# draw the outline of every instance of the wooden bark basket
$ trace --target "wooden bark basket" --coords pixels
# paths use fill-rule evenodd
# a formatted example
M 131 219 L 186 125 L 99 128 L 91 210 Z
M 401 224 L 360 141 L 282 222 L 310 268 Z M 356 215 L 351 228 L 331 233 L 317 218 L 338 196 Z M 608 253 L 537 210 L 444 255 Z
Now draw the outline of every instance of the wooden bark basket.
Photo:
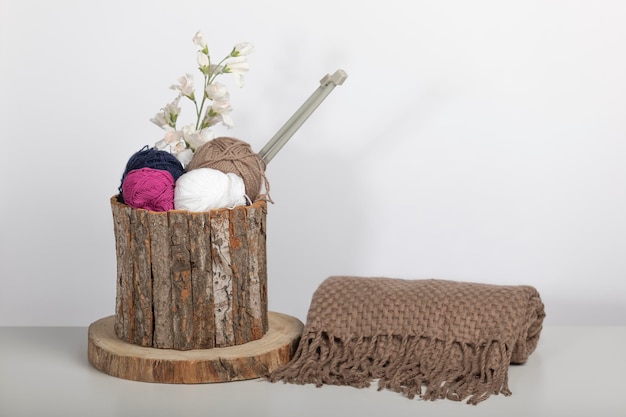
M 115 195 L 111 200 L 116 241 L 117 265 L 117 287 L 115 332 L 120 339 L 137 345 L 182 350 L 232 346 L 259 339 L 267 332 L 267 284 L 265 240 L 266 202 L 258 199 L 253 205 L 202 212 L 191 212 L 179 210 L 156 212 L 132 208 L 119 202 Z
M 266 220 L 267 209 L 265 200 L 259 199 L 251 205 L 205 212 L 192 212 L 177 210 L 158 212 L 132 208 L 120 202 L 114 195 L 110 200 L 113 215 L 117 262 L 117 286 L 115 315 L 91 324 L 89 331 L 89 360 L 96 368 L 114 376 L 148 382 L 175 382 L 188 383 L 229 381 L 263 376 L 290 359 L 302 329 L 302 322 L 292 317 L 272 313 L 274 330 L 267 306 Z M 174 370 L 157 377 L 150 369 L 161 364 Z M 231 371 L 218 372 L 227 361 Z M 122 372 L 120 366 L 130 366 L 130 370 Z M 195 365 L 207 368 L 200 372 Z

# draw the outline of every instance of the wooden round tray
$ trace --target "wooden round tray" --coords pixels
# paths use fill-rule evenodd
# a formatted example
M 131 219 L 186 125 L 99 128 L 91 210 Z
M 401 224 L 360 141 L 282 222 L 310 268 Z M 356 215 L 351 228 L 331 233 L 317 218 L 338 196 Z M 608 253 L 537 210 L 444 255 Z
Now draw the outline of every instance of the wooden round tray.
M 304 325 L 296 318 L 280 313 L 268 312 L 269 331 L 260 339 L 243 344 L 229 347 L 208 349 L 180 350 L 152 348 L 139 346 L 123 341 L 117 337 L 114 330 L 115 316 L 103 318 L 91 324 L 88 331 L 88 357 L 91 364 L 100 371 L 119 378 L 145 382 L 186 384 L 224 382 L 251 379 L 268 376 L 270 372 L 289 361 L 296 349 Z

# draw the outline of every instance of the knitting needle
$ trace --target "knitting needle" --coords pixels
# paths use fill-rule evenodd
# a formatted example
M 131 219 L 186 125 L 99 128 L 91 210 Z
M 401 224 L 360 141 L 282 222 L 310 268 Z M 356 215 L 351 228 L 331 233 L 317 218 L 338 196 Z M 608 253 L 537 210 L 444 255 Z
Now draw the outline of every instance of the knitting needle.
M 267 165 L 273 158 L 323 101 L 337 85 L 342 85 L 348 75 L 342 69 L 336 71 L 333 75 L 326 74 L 320 81 L 320 85 L 313 93 L 260 151 L 258 155 Z

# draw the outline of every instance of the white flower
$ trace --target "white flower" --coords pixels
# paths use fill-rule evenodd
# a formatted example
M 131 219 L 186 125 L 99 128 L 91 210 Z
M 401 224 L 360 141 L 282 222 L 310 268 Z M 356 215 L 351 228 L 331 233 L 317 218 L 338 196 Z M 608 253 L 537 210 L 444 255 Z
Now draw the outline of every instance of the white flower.
M 207 43 L 204 39 L 203 34 L 199 31 L 198 30 L 192 39 L 194 43 L 195 44 L 202 50 L 208 49 L 208 47 Z
M 224 72 L 229 73 L 247 73 L 249 70 L 249 64 L 247 60 L 247 57 L 243 56 L 238 56 L 230 59 L 225 65 Z
M 205 90 L 208 98 L 214 101 L 225 101 L 229 100 L 229 93 L 226 86 L 222 84 L 217 82 L 213 82 L 207 86 Z
M 223 124 L 229 128 L 233 127 L 234 126 L 234 122 L 233 121 L 228 113 L 220 113 L 219 116 L 220 117 Z
M 155 144 L 155 148 L 167 151 L 177 156 L 183 165 L 187 164 L 196 149 L 215 137 L 210 127 L 219 123 L 229 128 L 234 125 L 230 115 L 232 108 L 230 101 L 230 95 L 226 86 L 215 81 L 216 77 L 223 74 L 230 73 L 234 75 L 239 86 L 243 86 L 243 75 L 249 71 L 247 55 L 254 51 L 254 47 L 251 43 L 245 42 L 236 43 L 230 53 L 220 60 L 212 61 L 207 44 L 201 32 L 197 31 L 192 39 L 197 48 L 197 61 L 199 69 L 203 75 L 203 88 L 201 100 L 197 100 L 195 95 L 193 77 L 190 73 L 177 79 L 177 83 L 170 86 L 172 90 L 179 91 L 176 99 L 167 105 L 150 120 L 158 126 L 165 130 L 165 137 Z M 181 110 L 178 103 L 182 97 L 186 97 L 193 102 L 197 118 L 194 124 L 188 125 L 178 131 L 176 126 Z
M 175 128 L 177 118 L 181 110 L 179 106 L 178 108 L 179 96 L 173 102 L 168 104 L 158 113 L 151 120 L 155 124 L 160 127 L 165 129 L 167 127 Z
M 208 110 L 203 120 L 203 124 L 202 125 L 207 127 L 215 125 L 220 122 L 229 128 L 234 126 L 233 120 L 231 118 L 229 114 L 232 109 L 230 103 L 224 102 L 214 102 L 212 106 Z
M 159 112 L 161 113 L 158 113 L 152 118 L 149 120 L 158 126 L 162 128 L 168 127 L 168 123 L 163 112 Z
M 185 149 L 175 154 L 176 157 L 182 165 L 184 167 L 186 167 L 190 162 L 194 154 L 192 150 L 188 148 Z
M 233 58 L 227 62 L 223 71 L 225 73 L 232 73 L 235 75 L 237 83 L 241 88 L 243 85 L 243 75 L 249 71 L 249 64 L 245 56 L 238 56 Z
M 229 114 L 232 110 L 232 105 L 231 107 L 230 101 L 225 100 L 221 101 L 214 101 L 211 106 L 208 110 L 205 118 L 205 122 L 206 126 L 211 126 L 221 122 L 228 127 L 233 127 L 234 125 L 232 120 Z
M 200 68 L 203 73 L 207 73 L 209 71 L 209 67 L 210 63 L 208 55 L 201 51 L 197 51 L 197 61 Z
M 254 51 L 254 45 L 248 42 L 241 42 L 236 44 L 232 52 L 231 51 L 231 56 L 235 57 L 238 56 L 243 56 L 248 55 Z
M 179 142 L 175 143 L 172 147 L 171 153 L 176 154 L 174 155 L 178 154 L 186 149 L 187 149 L 187 147 L 185 141 L 181 139 Z
M 175 130 L 171 128 L 167 128 L 164 140 L 167 144 L 175 144 L 179 142 L 183 139 L 183 135 L 181 131 Z
M 222 100 L 220 101 L 214 101 L 211 106 L 210 109 L 211 112 L 222 114 L 231 112 L 232 111 L 232 107 L 229 100 Z
M 160 150 L 164 150 L 170 153 L 175 154 L 186 147 L 185 142 L 183 138 L 183 131 L 178 131 L 168 126 L 164 128 L 166 132 L 164 138 L 156 143 L 154 147 Z
M 184 139 L 192 150 L 194 150 L 214 138 L 215 135 L 211 129 L 205 128 L 198 131 L 192 125 L 184 126 L 182 131 Z
M 193 74 L 186 74 L 177 80 L 179 84 L 175 84 L 170 87 L 170 89 L 180 91 L 180 94 L 187 97 L 192 100 L 194 100 L 194 95 Z
M 209 110 L 203 119 L 203 121 L 202 126 L 206 128 L 216 125 L 218 123 L 222 122 L 222 118 L 220 114 L 216 113 L 211 113 Z

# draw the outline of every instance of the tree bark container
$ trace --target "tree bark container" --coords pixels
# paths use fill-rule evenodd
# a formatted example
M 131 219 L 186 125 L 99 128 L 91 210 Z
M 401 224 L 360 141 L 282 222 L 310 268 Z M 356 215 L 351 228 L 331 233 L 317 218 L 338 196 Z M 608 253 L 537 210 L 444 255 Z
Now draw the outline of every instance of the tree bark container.
M 133 208 L 120 202 L 117 195 L 110 200 L 113 215 L 117 265 L 117 279 L 114 333 L 119 339 L 140 346 L 178 350 L 207 349 L 239 345 L 262 338 L 268 330 L 266 239 L 266 220 L 267 208 L 265 200 L 259 199 L 250 205 L 200 212 L 177 211 L 157 212 Z

